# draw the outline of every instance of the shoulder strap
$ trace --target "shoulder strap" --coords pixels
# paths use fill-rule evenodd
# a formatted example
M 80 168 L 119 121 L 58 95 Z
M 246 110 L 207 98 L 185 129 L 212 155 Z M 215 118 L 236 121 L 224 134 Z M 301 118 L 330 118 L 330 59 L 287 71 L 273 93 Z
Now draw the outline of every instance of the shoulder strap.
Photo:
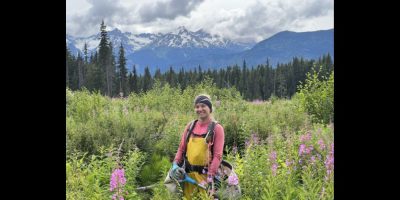
M 190 135 L 192 132 L 194 128 L 197 121 L 198 121 L 197 119 L 192 121 L 186 134 L 185 142 L 187 143 L 185 143 L 187 146 L 190 136 Z
M 208 127 L 208 131 L 206 137 L 206 142 L 208 145 L 208 149 L 210 154 L 209 154 L 210 156 L 208 161 L 208 165 L 210 165 L 212 161 L 214 154 L 213 147 L 214 143 L 215 131 L 214 132 L 215 127 L 218 122 L 217 121 L 212 121 L 209 125 Z
M 214 133 L 215 125 L 219 122 L 215 121 L 212 121 L 208 126 L 208 128 L 206 138 L 206 142 L 209 143 L 211 142 L 212 145 L 214 141 Z
M 183 151 L 183 158 L 187 157 L 186 156 L 187 145 L 190 137 L 190 135 L 192 132 L 196 123 L 199 120 L 197 119 L 195 120 L 194 120 L 191 122 L 189 127 L 186 133 L 185 144 L 185 149 Z

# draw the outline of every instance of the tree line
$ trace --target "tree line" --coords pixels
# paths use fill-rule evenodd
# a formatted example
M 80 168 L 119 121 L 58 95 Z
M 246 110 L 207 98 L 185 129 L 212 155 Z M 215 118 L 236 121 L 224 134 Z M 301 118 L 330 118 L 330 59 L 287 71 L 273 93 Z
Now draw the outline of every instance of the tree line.
M 321 76 L 328 76 L 333 71 L 334 67 L 332 59 L 329 54 L 322 56 L 317 60 L 294 57 L 291 62 L 278 64 L 274 67 L 270 65 L 268 60 L 263 64 L 249 67 L 244 60 L 241 66 L 237 65 L 229 66 L 225 68 L 215 69 L 204 69 L 200 66 L 192 70 L 186 70 L 182 67 L 176 72 L 172 66 L 163 74 L 158 68 L 152 76 L 150 69 L 146 66 L 143 75 L 137 73 L 136 65 L 132 66 L 132 71 L 127 70 L 124 47 L 121 42 L 118 52 L 118 59 L 115 58 L 113 51 L 112 44 L 107 34 L 106 27 L 103 20 L 100 27 L 100 43 L 97 51 L 88 55 L 87 43 L 85 43 L 82 54 L 72 55 L 66 46 L 66 86 L 72 90 L 79 90 L 85 88 L 91 91 L 98 91 L 102 94 L 112 97 L 121 96 L 127 96 L 132 92 L 136 93 L 145 92 L 151 89 L 157 79 L 163 85 L 168 83 L 172 87 L 178 87 L 183 90 L 187 87 L 201 82 L 207 77 L 212 79 L 218 88 L 235 87 L 245 99 L 250 100 L 258 99 L 265 100 L 273 96 L 289 98 L 295 93 L 300 83 L 305 81 L 307 72 L 310 72 L 315 69 L 319 70 Z

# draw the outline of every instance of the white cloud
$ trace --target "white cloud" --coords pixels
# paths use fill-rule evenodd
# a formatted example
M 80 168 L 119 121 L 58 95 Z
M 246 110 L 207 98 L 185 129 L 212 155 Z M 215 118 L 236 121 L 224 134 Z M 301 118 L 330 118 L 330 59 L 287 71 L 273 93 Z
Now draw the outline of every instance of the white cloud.
M 218 34 L 224 37 L 239 41 L 259 41 L 267 38 L 280 31 L 286 30 L 297 31 L 309 31 L 333 28 L 333 0 L 270 0 L 266 1 L 250 0 L 245 1 L 241 0 L 147 0 L 140 1 L 122 0 L 91 0 L 87 1 L 67 0 L 67 33 L 74 35 L 85 35 L 94 34 L 98 32 L 101 19 L 104 18 L 105 22 L 108 27 L 115 27 L 120 29 L 124 32 L 140 33 L 147 32 L 151 33 L 164 32 L 169 32 L 175 29 L 179 26 L 186 26 L 190 31 L 195 31 L 201 28 L 213 34 Z
M 144 22 L 148 22 L 152 21 L 156 19 L 168 19 L 172 20 L 179 16 L 185 16 L 187 15 L 200 4 L 205 0 L 170 0 L 168 1 L 162 1 L 154 3 L 149 3 L 142 6 L 139 10 L 139 14 L 141 17 L 141 21 Z

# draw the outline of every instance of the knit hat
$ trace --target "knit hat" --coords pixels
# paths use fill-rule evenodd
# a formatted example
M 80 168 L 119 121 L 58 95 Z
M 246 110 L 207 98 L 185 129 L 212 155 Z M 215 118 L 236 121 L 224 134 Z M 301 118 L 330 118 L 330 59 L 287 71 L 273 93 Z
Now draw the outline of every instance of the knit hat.
M 209 97 L 204 95 L 200 95 L 196 97 L 195 100 L 195 105 L 199 103 L 201 103 L 205 104 L 210 108 L 210 112 L 212 112 L 212 105 L 211 101 Z

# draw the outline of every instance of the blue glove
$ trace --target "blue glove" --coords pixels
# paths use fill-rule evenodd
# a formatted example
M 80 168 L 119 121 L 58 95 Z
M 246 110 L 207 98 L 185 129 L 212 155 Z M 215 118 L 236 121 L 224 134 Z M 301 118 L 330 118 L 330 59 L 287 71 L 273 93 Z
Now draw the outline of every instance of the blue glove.
M 186 173 L 184 169 L 179 167 L 177 164 L 178 163 L 173 162 L 173 164 L 172 169 L 170 173 L 170 177 L 171 177 L 178 180 L 182 180 L 184 177 L 184 176 Z
M 173 162 L 172 169 L 173 171 L 178 168 L 179 168 L 179 167 L 176 162 Z

